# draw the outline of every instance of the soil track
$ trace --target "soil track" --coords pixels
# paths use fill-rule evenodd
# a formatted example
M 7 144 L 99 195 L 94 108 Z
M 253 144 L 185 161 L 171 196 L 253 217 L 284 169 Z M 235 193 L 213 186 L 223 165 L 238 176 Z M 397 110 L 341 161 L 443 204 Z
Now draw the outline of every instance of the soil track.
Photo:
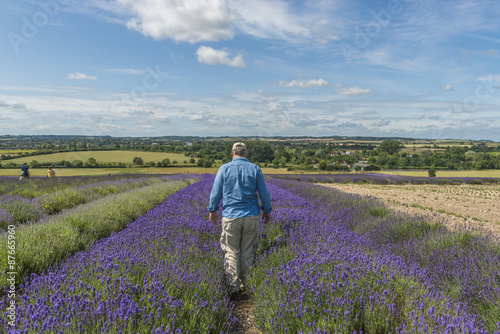
M 364 184 L 321 184 L 350 193 L 377 197 L 386 203 L 390 208 L 412 214 L 423 215 L 429 215 L 441 220 L 452 229 L 464 224 L 470 228 L 481 227 L 500 238 L 500 185 L 494 185 L 386 185 Z
M 236 333 L 239 334 L 260 334 L 260 332 L 255 325 L 254 320 L 253 311 L 254 307 L 251 295 L 245 292 L 240 292 L 235 300 L 235 313 L 239 320 L 238 327 Z

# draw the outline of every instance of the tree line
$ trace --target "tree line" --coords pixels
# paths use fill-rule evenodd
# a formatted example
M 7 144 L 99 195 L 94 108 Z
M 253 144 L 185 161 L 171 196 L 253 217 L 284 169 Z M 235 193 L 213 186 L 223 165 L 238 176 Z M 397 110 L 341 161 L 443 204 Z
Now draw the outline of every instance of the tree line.
M 3 139 L 0 147 L 20 147 L 33 150 L 33 152 L 26 151 L 19 155 L 11 155 L 6 153 L 0 154 L 0 167 L 15 168 L 19 166 L 9 161 L 14 158 L 25 157 L 34 168 L 38 167 L 36 160 L 28 157 L 43 154 L 76 151 L 120 150 L 137 151 L 136 159 L 127 163 L 101 165 L 92 158 L 86 161 L 54 161 L 52 165 L 70 168 L 109 167 L 126 167 L 130 165 L 165 167 L 181 164 L 193 166 L 210 167 L 217 163 L 225 163 L 231 160 L 231 148 L 234 141 L 244 141 L 247 146 L 250 160 L 264 167 L 272 166 L 300 170 L 318 169 L 323 170 L 340 170 L 350 168 L 361 162 L 373 169 L 385 168 L 392 169 L 426 169 L 432 166 L 438 169 L 500 169 L 500 145 L 494 145 L 484 142 L 464 142 L 464 145 L 446 146 L 432 145 L 420 152 L 405 146 L 403 141 L 396 139 L 386 139 L 376 143 L 372 141 L 345 141 L 311 140 L 307 138 L 303 140 L 281 138 L 277 140 L 266 138 L 253 139 L 239 138 L 215 138 L 181 137 L 157 139 L 149 138 L 80 137 L 64 136 L 54 136 L 42 140 L 38 138 L 23 139 L 17 137 L 11 140 Z M 164 152 L 184 154 L 187 160 L 172 162 L 168 158 L 158 162 L 144 162 L 140 156 L 140 152 Z M 435 151 L 438 147 L 442 151 Z

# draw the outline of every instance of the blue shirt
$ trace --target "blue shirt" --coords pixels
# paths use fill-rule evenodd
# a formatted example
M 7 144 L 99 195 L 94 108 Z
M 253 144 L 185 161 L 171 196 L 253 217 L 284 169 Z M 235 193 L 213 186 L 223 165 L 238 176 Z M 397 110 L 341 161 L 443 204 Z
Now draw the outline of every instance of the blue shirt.
M 237 157 L 230 162 L 220 167 L 215 179 L 210 196 L 210 200 L 208 208 L 209 211 L 216 211 L 219 207 L 220 200 L 223 198 L 223 209 L 222 216 L 228 218 L 237 218 L 256 215 L 260 214 L 261 210 L 267 213 L 272 213 L 271 201 L 262 172 L 259 166 L 249 162 L 247 158 Z M 259 206 L 259 196 L 261 200 L 262 206 Z

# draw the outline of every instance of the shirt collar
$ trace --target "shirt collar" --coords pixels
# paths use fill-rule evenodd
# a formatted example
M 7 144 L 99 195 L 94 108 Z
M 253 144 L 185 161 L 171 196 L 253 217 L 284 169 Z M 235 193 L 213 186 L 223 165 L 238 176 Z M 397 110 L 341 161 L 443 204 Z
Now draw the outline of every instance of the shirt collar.
M 231 160 L 233 161 L 237 160 L 248 161 L 248 159 L 244 157 L 236 157 Z

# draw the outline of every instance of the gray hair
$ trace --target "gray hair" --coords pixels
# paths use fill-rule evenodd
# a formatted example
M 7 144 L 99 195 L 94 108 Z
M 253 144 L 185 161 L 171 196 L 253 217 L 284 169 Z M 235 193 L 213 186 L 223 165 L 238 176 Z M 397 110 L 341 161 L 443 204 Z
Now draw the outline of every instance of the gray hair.
M 244 148 L 236 148 L 232 150 L 235 155 L 240 156 L 244 156 L 247 152 L 248 151 Z

